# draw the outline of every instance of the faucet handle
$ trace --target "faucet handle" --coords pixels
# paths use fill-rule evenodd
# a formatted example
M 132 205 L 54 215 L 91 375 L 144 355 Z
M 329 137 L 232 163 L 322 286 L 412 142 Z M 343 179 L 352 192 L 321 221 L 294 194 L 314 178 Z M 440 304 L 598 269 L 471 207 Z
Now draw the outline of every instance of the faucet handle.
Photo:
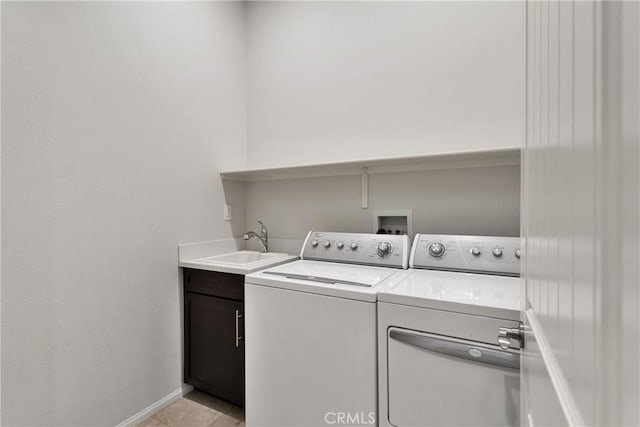
M 256 221 L 261 225 L 261 236 L 264 238 L 267 234 L 267 228 L 265 224 L 260 220 Z

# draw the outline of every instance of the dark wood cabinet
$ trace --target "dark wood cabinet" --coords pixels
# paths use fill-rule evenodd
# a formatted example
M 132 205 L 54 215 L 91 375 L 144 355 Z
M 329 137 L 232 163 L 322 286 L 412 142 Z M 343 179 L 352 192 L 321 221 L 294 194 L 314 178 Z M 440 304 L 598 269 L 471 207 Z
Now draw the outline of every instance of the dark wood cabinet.
M 185 307 L 185 382 L 211 394 L 240 406 L 244 406 L 244 366 L 245 362 L 244 345 L 244 276 L 200 270 L 184 269 Z

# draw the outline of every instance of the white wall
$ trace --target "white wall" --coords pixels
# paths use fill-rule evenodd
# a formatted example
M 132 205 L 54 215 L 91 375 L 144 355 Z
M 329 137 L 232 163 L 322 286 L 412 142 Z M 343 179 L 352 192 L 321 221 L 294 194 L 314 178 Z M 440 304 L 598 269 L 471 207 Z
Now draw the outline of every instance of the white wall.
M 243 166 L 245 153 L 244 13 L 242 4 L 201 2 L 3 2 L 2 7 L 2 246 L 2 422 L 7 425 L 115 425 L 182 386 L 181 310 L 176 244 L 232 236 L 229 224 L 222 221 L 223 192 L 217 168 Z
M 247 4 L 248 100 L 248 167 L 263 167 L 382 157 L 522 146 L 524 140 L 525 74 L 525 7 L 523 1 L 419 2 L 330 2 L 254 1 Z
M 523 233 L 525 253 L 523 268 L 526 285 L 525 351 L 523 359 L 523 425 L 640 425 L 640 374 L 639 261 L 640 253 L 639 232 L 640 100 L 639 41 L 640 6 L 638 2 L 555 1 L 529 3 L 528 14 L 528 135 L 523 157 Z
M 323 230 L 373 233 L 373 214 L 374 210 L 413 209 L 413 232 L 515 236 L 519 236 L 520 182 L 520 166 L 495 167 L 439 170 L 371 175 L 369 183 L 369 209 L 361 209 L 361 180 L 359 176 L 334 177 L 256 182 L 246 183 L 245 211 L 247 227 L 255 229 L 255 221 L 261 218 L 267 225 L 272 239 L 303 239 L 309 230 Z
M 180 387 L 181 381 L 181 301 L 175 244 L 242 235 L 260 217 L 268 224 L 272 238 L 302 238 L 310 228 L 370 231 L 373 209 L 414 208 L 414 231 L 518 235 L 519 167 L 431 171 L 371 176 L 370 210 L 360 209 L 360 178 L 344 177 L 241 184 L 220 182 L 217 170 L 260 166 L 416 154 L 521 145 L 523 134 L 523 9 L 520 3 L 390 3 L 253 2 L 245 8 L 239 3 L 189 2 L 2 2 L 3 155 L 2 160 L 2 422 L 8 425 L 114 425 Z M 233 205 L 234 221 L 222 222 L 224 200 Z M 481 4 L 497 13 L 478 11 Z

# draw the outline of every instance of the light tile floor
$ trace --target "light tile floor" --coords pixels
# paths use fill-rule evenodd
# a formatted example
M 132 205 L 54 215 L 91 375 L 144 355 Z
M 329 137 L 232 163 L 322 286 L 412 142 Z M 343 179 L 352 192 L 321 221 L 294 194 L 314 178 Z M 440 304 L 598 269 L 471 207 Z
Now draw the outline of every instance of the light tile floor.
M 202 427 L 245 426 L 243 409 L 204 393 L 194 390 L 157 413 L 142 423 L 137 427 Z

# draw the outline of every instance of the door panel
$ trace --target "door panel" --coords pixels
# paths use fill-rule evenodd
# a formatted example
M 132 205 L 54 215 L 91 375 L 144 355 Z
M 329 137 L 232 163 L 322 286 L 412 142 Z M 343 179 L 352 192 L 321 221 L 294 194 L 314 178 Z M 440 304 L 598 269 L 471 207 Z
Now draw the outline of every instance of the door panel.
M 525 281 L 525 314 L 526 340 L 522 366 L 523 424 L 548 425 L 598 425 L 639 424 L 638 402 L 638 217 L 638 171 L 640 164 L 638 153 L 638 79 L 640 6 L 635 2 L 557 1 L 528 1 L 527 58 L 527 139 L 522 162 L 522 229 L 524 254 L 522 270 Z
M 244 403 L 244 339 L 237 339 L 236 332 L 236 324 L 238 328 L 238 336 L 243 337 L 243 324 L 242 320 L 243 308 L 243 303 L 236 301 L 192 293 L 185 293 L 186 299 L 185 321 L 187 325 L 188 338 L 185 340 L 188 346 L 186 369 L 186 382 L 224 399 L 240 405 Z
M 377 400 L 376 355 L 376 304 L 372 303 L 249 284 L 244 287 L 247 318 L 247 401 L 246 414 L 247 426 L 322 426 L 336 423 L 335 414 L 341 412 L 355 418 L 349 423 L 360 425 L 375 424 Z
M 520 419 L 520 404 L 519 351 L 502 351 L 500 347 L 397 328 L 390 328 L 388 334 L 388 417 L 391 424 L 398 427 L 429 425 L 434 426 L 446 425 L 465 426 L 518 426 Z

